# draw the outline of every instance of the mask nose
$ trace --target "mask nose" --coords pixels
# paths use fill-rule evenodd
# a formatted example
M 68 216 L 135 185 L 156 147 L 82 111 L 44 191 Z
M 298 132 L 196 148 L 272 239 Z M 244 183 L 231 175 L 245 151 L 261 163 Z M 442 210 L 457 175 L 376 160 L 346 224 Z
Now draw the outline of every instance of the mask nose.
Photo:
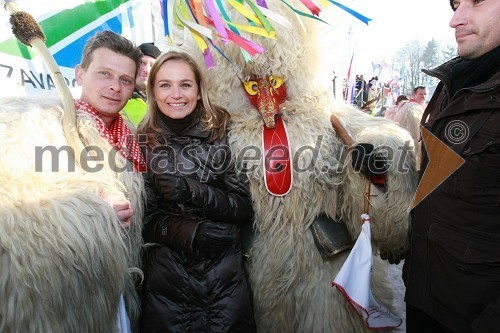
M 259 81 L 259 92 L 257 100 L 258 105 L 257 106 L 258 110 L 262 117 L 264 121 L 266 128 L 270 129 L 276 127 L 274 116 L 278 113 L 278 106 L 275 99 L 272 95 L 273 89 L 265 78 Z

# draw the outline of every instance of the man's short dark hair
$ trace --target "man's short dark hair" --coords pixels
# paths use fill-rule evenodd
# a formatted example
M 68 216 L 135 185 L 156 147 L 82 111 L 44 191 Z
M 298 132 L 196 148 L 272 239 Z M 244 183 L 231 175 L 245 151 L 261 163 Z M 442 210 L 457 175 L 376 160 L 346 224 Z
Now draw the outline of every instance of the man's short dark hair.
M 408 96 L 404 95 L 399 95 L 396 100 L 396 104 L 397 104 L 402 101 L 407 100 L 409 100 Z
M 412 92 L 413 92 L 414 96 L 416 94 L 418 90 L 423 89 L 421 90 L 426 90 L 426 87 L 424 86 L 418 86 L 414 88 Z
M 89 67 L 92 60 L 92 56 L 94 51 L 99 48 L 106 48 L 114 52 L 125 56 L 133 60 L 136 64 L 135 76 L 137 74 L 142 56 L 140 49 L 134 45 L 131 41 L 124 37 L 109 30 L 96 32 L 92 37 L 88 39 L 84 47 L 80 64 L 83 69 L 87 69 Z

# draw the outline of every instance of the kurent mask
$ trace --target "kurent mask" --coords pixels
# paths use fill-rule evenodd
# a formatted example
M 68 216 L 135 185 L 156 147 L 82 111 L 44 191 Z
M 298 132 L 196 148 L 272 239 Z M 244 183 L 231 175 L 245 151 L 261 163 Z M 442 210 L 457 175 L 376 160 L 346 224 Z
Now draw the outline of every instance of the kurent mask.
M 270 75 L 263 78 L 259 77 L 252 80 L 243 82 L 243 84 L 249 100 L 253 106 L 257 108 L 263 119 L 266 128 L 275 128 L 275 121 L 274 116 L 279 113 L 279 106 L 286 98 L 286 87 L 282 77 Z

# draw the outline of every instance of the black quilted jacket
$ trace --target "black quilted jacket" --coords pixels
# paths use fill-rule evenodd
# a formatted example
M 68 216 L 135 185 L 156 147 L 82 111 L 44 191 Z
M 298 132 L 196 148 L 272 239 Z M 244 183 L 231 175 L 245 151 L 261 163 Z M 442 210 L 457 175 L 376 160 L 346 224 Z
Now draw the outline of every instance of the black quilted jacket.
M 247 185 L 237 177 L 226 138 L 207 144 L 208 133 L 197 124 L 192 124 L 179 137 L 170 131 L 167 139 L 168 145 L 150 150 L 144 150 L 149 170 L 145 177 L 147 197 L 143 235 L 145 242 L 157 244 L 147 247 L 144 263 L 145 279 L 143 290 L 141 333 L 156 332 L 166 333 L 171 332 L 255 332 L 252 298 L 239 239 L 239 226 L 251 220 L 252 210 Z M 192 246 L 197 226 L 204 220 L 234 224 L 230 232 L 237 235 L 237 243 L 220 254 L 207 255 Z M 192 193 L 192 199 L 183 204 L 167 204 L 159 200 L 151 183 L 152 173 L 167 172 L 185 176 Z

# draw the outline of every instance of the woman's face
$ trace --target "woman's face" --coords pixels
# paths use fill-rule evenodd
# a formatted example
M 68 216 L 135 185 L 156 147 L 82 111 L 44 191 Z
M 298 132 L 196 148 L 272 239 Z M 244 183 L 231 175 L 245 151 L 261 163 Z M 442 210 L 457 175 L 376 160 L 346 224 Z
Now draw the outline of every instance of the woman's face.
M 161 112 L 165 115 L 173 119 L 181 119 L 193 112 L 196 107 L 197 103 L 200 98 L 199 90 L 194 73 L 189 65 L 183 61 L 179 60 L 169 60 L 162 64 L 158 71 L 154 80 L 153 96 Z

